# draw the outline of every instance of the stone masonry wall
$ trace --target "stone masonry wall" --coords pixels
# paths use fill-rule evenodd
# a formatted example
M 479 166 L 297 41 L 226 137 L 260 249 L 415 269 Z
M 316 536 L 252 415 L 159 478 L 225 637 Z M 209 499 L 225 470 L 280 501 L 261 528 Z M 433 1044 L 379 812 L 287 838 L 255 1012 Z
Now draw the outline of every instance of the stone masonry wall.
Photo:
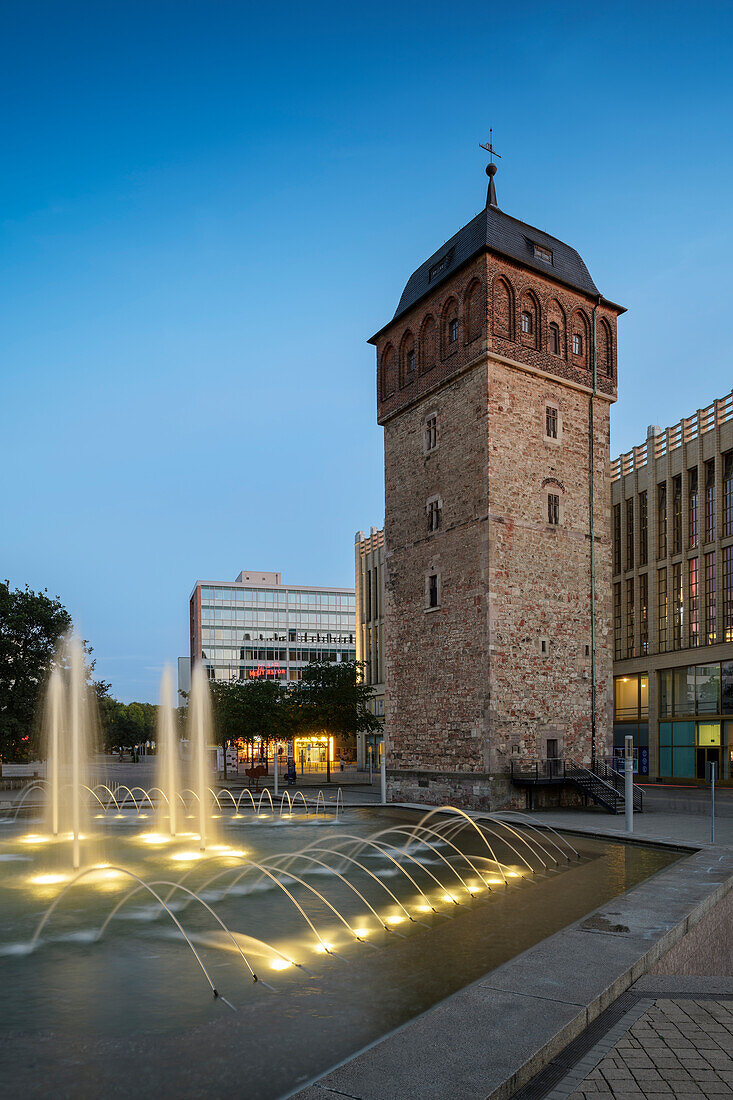
M 547 757 L 547 737 L 558 739 L 560 754 L 569 752 L 586 761 L 590 759 L 591 705 L 590 615 L 589 465 L 589 396 L 550 379 L 541 379 L 496 362 L 489 362 L 489 573 L 490 687 L 489 730 L 491 771 L 505 768 L 511 759 L 526 761 Z M 601 756 L 611 752 L 612 641 L 610 595 L 610 500 L 609 403 L 595 399 L 595 469 L 597 750 Z M 558 440 L 545 437 L 547 404 L 559 411 Z M 560 497 L 560 525 L 548 525 L 548 492 Z
M 487 508 L 487 371 L 476 369 L 458 378 L 426 402 L 420 403 L 385 426 L 386 502 L 385 506 L 386 556 L 385 608 L 387 660 L 385 724 L 389 747 L 388 768 L 485 772 L 488 762 L 484 727 L 488 686 L 488 643 L 486 620 L 488 545 Z M 426 509 L 427 500 L 438 492 L 442 497 L 443 518 L 440 530 L 429 534 Z M 438 414 L 438 447 L 430 454 L 423 453 L 423 428 L 426 415 Z M 442 597 L 440 608 L 427 610 L 426 575 L 432 569 L 439 573 Z

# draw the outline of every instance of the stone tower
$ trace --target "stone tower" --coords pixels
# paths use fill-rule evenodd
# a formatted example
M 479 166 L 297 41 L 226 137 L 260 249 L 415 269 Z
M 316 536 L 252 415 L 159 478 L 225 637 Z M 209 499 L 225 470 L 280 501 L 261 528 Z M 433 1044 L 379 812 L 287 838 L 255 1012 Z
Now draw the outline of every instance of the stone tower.
M 558 754 L 587 760 L 610 752 L 612 675 L 609 412 L 617 392 L 616 323 L 623 309 L 601 296 L 579 254 L 565 243 L 502 212 L 497 205 L 492 162 L 486 207 L 409 277 L 392 320 L 376 334 L 378 422 L 384 427 L 386 578 L 385 607 L 386 663 L 385 733 L 389 798 L 495 809 L 511 799 L 510 765 Z

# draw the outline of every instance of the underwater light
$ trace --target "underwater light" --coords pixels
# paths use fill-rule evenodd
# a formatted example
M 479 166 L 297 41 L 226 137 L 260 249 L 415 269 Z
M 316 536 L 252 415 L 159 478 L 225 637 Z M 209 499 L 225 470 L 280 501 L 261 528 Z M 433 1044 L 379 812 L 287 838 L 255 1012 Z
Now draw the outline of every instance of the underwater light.
M 144 833 L 139 836 L 138 840 L 143 843 L 150 845 L 162 845 L 171 842 L 174 838 L 169 835 L 154 833 Z
M 325 953 L 333 949 L 333 944 L 324 941 L 319 943 L 315 945 L 315 951 L 318 953 Z
M 396 924 L 404 922 L 405 918 L 403 915 L 396 914 L 398 915 L 390 915 L 386 917 L 386 922 L 390 924 Z
M 470 886 L 466 889 L 468 889 L 469 893 L 474 894 L 479 893 L 481 888 L 477 886 Z
M 365 927 L 360 927 L 352 930 L 355 935 L 359 937 L 363 937 L 369 934 L 369 929 Z
M 171 858 L 176 861 L 183 862 L 195 861 L 203 857 L 204 853 L 203 852 L 181 851 L 173 854 Z
M 278 971 L 284 970 L 288 968 L 292 965 L 291 962 L 285 959 L 276 958 L 276 959 L 271 960 L 270 965 L 271 969 Z
M 31 877 L 29 881 L 33 884 L 42 886 L 49 885 L 55 885 L 67 881 L 67 876 L 56 873 L 43 873 Z

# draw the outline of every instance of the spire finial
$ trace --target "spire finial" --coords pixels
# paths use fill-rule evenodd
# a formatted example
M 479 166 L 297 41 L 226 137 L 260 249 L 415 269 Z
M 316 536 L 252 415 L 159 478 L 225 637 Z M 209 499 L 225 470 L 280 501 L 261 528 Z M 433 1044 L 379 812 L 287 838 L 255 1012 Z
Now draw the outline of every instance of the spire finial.
M 490 127 L 490 138 L 487 144 L 480 143 L 480 147 L 490 153 L 490 162 L 486 167 L 486 173 L 489 178 L 486 206 L 492 206 L 498 208 L 494 177 L 499 168 L 494 162 L 494 155 L 501 159 L 501 155 L 496 152 L 493 146 L 493 129 Z

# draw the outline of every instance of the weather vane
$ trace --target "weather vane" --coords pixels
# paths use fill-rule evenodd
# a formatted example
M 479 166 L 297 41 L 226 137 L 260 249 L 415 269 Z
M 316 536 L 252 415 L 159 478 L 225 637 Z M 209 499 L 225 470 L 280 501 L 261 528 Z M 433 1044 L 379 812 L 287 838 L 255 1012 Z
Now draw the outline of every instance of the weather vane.
M 495 156 L 501 158 L 501 155 L 496 152 L 493 146 L 493 129 L 490 129 L 490 139 L 487 144 L 479 143 L 481 148 L 490 153 L 490 162 L 486 167 L 486 173 L 489 178 L 489 183 L 487 191 L 487 198 L 486 202 L 487 208 L 490 206 L 498 209 L 498 206 L 494 181 L 494 177 L 498 169 L 494 161 Z
M 490 128 L 490 138 L 489 143 L 485 144 L 479 143 L 479 147 L 489 152 L 491 158 L 491 162 L 493 165 L 494 157 L 495 155 L 501 159 L 501 155 L 496 152 L 493 147 L 493 130 L 494 129 Z

